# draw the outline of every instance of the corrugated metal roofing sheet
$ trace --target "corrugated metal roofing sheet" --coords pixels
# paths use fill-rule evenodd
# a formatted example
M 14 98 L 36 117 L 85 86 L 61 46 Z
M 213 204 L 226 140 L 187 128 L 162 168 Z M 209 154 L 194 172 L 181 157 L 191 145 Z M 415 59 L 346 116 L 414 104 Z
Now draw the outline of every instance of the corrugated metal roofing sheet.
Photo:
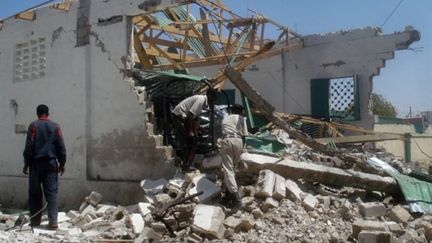
M 412 212 L 420 212 L 424 213 L 432 209 L 432 183 L 425 181 L 420 180 L 400 173 L 388 164 L 385 162 L 376 158 L 370 158 L 367 162 L 372 165 L 381 168 L 388 174 L 394 178 L 398 183 L 405 198 L 405 199 L 409 204 Z

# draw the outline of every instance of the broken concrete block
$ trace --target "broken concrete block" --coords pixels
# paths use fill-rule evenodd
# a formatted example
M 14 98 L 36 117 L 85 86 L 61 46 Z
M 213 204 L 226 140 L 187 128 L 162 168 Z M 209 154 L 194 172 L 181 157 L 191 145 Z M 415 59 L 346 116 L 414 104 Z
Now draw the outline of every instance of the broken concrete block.
M 424 232 L 426 239 L 429 241 L 427 242 L 431 242 L 432 240 L 432 224 L 428 222 L 422 222 L 418 224 L 415 227 L 416 229 L 421 228 L 423 228 L 425 233 Z
M 201 243 L 203 242 L 203 238 L 197 234 L 196 233 L 192 233 L 192 235 L 191 233 L 187 239 L 187 242 L 190 243 Z
M 242 221 L 238 218 L 231 216 L 227 218 L 226 218 L 224 222 L 224 226 L 227 228 L 235 230 L 233 231 L 235 232 L 239 232 L 241 230 L 242 226 Z
M 94 191 L 92 191 L 89 196 L 85 198 L 85 199 L 89 204 L 93 206 L 97 206 L 98 204 L 102 202 L 103 198 L 103 197 L 104 196 L 99 193 Z
M 359 210 L 360 214 L 364 217 L 380 217 L 385 215 L 386 213 L 386 208 L 384 204 L 382 203 L 374 202 L 370 202 L 368 203 L 361 203 L 359 206 Z
M 98 218 L 88 223 L 83 225 L 80 227 L 82 231 L 95 230 L 100 231 L 98 232 L 103 232 L 108 230 L 112 227 L 110 222 L 109 221 Z
M 275 200 L 271 197 L 268 197 L 265 201 L 261 207 L 261 209 L 263 212 L 267 212 L 269 209 L 274 208 L 279 206 L 279 202 Z
M 400 236 L 405 233 L 405 230 L 397 223 L 393 221 L 387 221 L 389 222 L 385 222 L 385 224 L 389 231 L 396 235 L 396 236 Z
M 255 202 L 255 198 L 253 197 L 244 197 L 241 199 L 241 203 L 243 207 L 246 207 L 250 205 L 254 202 Z
M 269 170 L 263 170 L 259 172 L 258 183 L 257 181 L 258 188 L 256 193 L 255 196 L 261 198 L 266 198 L 272 196 L 275 182 L 275 173 Z
M 66 216 L 67 216 L 71 219 L 72 219 L 76 218 L 79 214 L 79 212 L 73 210 L 69 210 L 66 214 Z
M 151 213 L 154 208 L 150 203 L 138 203 L 138 213 L 139 213 L 143 216 L 144 216 Z
M 128 216 L 126 223 L 127 221 L 127 224 L 132 230 L 134 234 L 141 234 L 145 224 L 144 223 L 143 216 L 142 218 L 141 214 L 135 213 Z
M 92 221 L 92 218 L 88 215 L 82 216 L 84 215 L 79 215 L 79 216 L 71 220 L 72 225 L 79 227 Z
M 198 232 L 207 236 L 214 237 L 220 239 L 224 236 L 225 228 L 223 224 L 225 217 L 225 215 L 222 209 L 223 208 L 200 204 L 195 207 L 193 222 L 193 226 L 194 231 Z
M 96 213 L 96 209 L 91 205 L 89 205 L 84 209 L 82 210 L 81 215 L 85 216 L 86 215 L 90 213 L 94 213 L 94 214 Z
M 115 208 L 114 206 L 108 205 L 98 205 L 96 212 L 96 215 L 100 217 L 103 217 L 107 211 L 107 210 Z
M 140 184 L 143 189 L 145 193 L 145 195 L 152 196 L 156 195 L 161 192 L 165 187 L 168 182 L 166 179 L 162 178 L 161 179 L 155 180 L 148 180 L 148 179 L 141 181 L 141 183 Z
M 144 227 L 139 237 L 135 239 L 134 243 L 151 242 L 159 242 L 161 237 L 161 235 L 156 232 L 152 229 L 148 227 Z
M 212 156 L 204 158 L 202 161 L 202 168 L 206 169 L 219 168 L 221 167 L 221 163 L 222 159 L 220 155 L 215 155 L 217 156 Z
M 331 200 L 330 196 L 317 195 L 316 197 L 324 209 L 329 209 L 331 204 Z
M 356 219 L 352 225 L 353 237 L 358 240 L 358 236 L 360 232 L 364 230 L 367 231 L 386 231 L 386 225 L 384 222 L 372 221 L 370 220 Z
M 198 203 L 205 203 L 209 201 L 214 197 L 220 193 L 221 189 L 219 186 L 209 180 L 203 175 L 200 175 L 195 177 L 191 180 L 194 186 L 188 191 L 189 196 L 190 195 L 203 191 L 204 193 L 199 196 L 194 198 L 194 200 Z
M 298 187 L 297 183 L 291 180 L 287 179 L 285 182 L 286 190 L 286 197 L 292 201 L 294 202 L 301 201 L 302 199 L 303 191 Z
M 399 205 L 393 207 L 388 214 L 388 217 L 392 220 L 396 222 L 406 224 L 411 220 L 413 219 L 410 213 L 403 207 Z
M 80 214 L 89 204 L 87 201 L 85 201 L 80 205 L 79 210 Z
M 286 191 L 285 178 L 277 174 L 275 174 L 275 181 L 273 193 L 272 195 L 275 199 L 280 201 L 286 197 Z
M 306 210 L 310 211 L 314 209 L 318 204 L 319 203 L 318 199 L 314 196 L 310 194 L 307 194 L 302 203 L 302 205 Z
M 109 209 L 105 212 L 106 216 L 105 217 L 110 221 L 115 221 L 123 219 L 124 216 L 129 214 L 128 213 L 125 208 L 119 207 L 115 207 L 110 209 Z
M 346 199 L 341 202 L 341 205 L 339 209 L 339 212 L 345 220 L 349 220 L 353 218 L 352 210 L 352 206 L 351 202 L 347 199 Z
M 151 222 L 151 227 L 154 231 L 158 233 L 163 234 L 167 231 L 167 228 L 165 224 L 161 222 L 153 222 L 152 224 Z
M 392 237 L 390 232 L 376 231 L 368 231 L 364 230 L 360 232 L 358 236 L 358 242 L 361 243 L 393 243 Z

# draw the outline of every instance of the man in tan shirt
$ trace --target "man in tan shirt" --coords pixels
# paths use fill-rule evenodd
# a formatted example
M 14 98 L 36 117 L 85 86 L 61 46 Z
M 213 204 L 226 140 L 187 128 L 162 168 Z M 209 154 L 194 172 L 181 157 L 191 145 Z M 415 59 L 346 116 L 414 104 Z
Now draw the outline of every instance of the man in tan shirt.
M 223 139 L 221 143 L 221 147 L 222 167 L 224 175 L 224 183 L 227 189 L 226 199 L 228 200 L 231 207 L 234 208 L 240 206 L 240 196 L 238 191 L 238 187 L 235 176 L 235 169 L 240 160 L 240 157 L 243 152 L 243 137 L 249 134 L 248 133 L 246 123 L 246 118 L 241 115 L 243 112 L 243 107 L 240 105 L 234 105 L 230 107 L 231 114 L 225 117 L 222 122 L 222 131 Z
M 187 98 L 182 101 L 176 106 L 172 112 L 173 114 L 173 121 L 177 139 L 178 146 L 182 148 L 182 153 L 181 157 L 182 161 L 182 168 L 185 170 L 191 169 L 192 164 L 195 154 L 196 147 L 198 139 L 199 121 L 199 117 L 202 113 L 204 108 L 214 105 L 217 97 L 217 90 L 209 89 L 205 95 L 195 95 Z

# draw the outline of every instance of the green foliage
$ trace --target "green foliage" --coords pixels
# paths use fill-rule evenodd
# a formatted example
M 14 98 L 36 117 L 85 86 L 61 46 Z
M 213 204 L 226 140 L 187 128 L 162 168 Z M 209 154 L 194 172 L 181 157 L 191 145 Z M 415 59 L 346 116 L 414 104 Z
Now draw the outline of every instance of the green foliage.
M 397 114 L 397 111 L 395 107 L 381 95 L 380 94 L 372 93 L 371 96 L 371 109 L 373 114 L 385 117 L 396 118 Z

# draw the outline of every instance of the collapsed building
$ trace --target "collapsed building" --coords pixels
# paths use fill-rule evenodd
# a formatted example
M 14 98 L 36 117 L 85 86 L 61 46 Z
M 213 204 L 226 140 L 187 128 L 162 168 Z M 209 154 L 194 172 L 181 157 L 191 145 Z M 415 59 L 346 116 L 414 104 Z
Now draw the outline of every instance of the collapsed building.
M 1 102 L 0 109 L 2 129 L 0 139 L 2 150 L 0 157 L 0 202 L 7 207 L 25 208 L 27 198 L 27 178 L 21 174 L 22 154 L 27 126 L 34 118 L 34 107 L 43 102 L 51 107 L 53 119 L 62 126 L 68 152 L 67 172 L 60 182 L 59 207 L 76 207 L 90 190 L 99 191 L 108 201 L 124 204 L 142 199 L 142 190 L 137 182 L 143 179 L 171 178 L 175 172 L 173 149 L 166 144 L 155 121 L 156 112 L 145 91 L 134 87 L 135 82 L 129 73 L 130 70 L 152 70 L 159 73 L 174 70 L 174 74 L 186 69 L 192 74 L 211 78 L 217 76 L 221 66 L 242 64 L 243 77 L 278 111 L 295 114 L 306 114 L 319 118 L 332 118 L 369 128 L 373 125 L 373 118 L 369 112 L 369 96 L 372 90 L 372 81 L 388 59 L 393 59 L 395 51 L 406 49 L 421 37 L 419 32 L 410 27 L 400 32 L 384 35 L 379 28 L 370 27 L 319 35 L 302 36 L 262 15 L 246 18 L 239 17 L 218 1 L 199 0 L 194 2 L 169 0 L 155 1 L 131 0 L 126 1 L 80 0 L 41 6 L 15 15 L 0 22 L 0 48 Z M 232 102 L 242 102 L 241 92 L 222 78 L 215 86 L 226 90 Z M 251 63 L 246 63 L 268 43 L 268 31 L 277 32 L 276 45 Z

